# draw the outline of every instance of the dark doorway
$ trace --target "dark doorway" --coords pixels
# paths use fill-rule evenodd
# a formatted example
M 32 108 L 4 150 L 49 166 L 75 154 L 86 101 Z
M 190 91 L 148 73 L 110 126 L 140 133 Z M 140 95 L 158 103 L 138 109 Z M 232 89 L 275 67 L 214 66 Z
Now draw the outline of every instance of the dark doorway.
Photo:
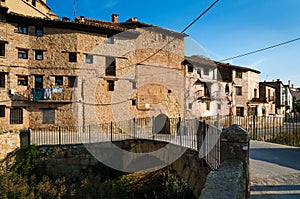
M 155 117 L 153 129 L 153 133 L 156 134 L 171 134 L 170 129 L 170 120 L 167 115 L 163 114 L 159 114 L 159 115 Z

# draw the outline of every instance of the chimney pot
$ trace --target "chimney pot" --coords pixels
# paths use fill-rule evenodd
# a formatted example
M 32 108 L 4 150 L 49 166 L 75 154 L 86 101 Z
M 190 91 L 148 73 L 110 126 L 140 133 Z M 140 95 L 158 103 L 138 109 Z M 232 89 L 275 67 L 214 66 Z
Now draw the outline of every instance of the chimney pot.
M 111 15 L 112 19 L 113 24 L 114 23 L 118 23 L 118 16 L 120 15 L 116 14 L 113 14 Z

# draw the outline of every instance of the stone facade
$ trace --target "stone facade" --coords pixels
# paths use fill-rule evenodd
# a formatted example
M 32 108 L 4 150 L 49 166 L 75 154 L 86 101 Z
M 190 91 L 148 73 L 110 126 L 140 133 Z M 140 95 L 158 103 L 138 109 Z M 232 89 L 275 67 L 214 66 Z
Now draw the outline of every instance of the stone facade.
M 184 70 L 182 64 L 184 57 L 184 35 L 179 33 L 135 21 L 126 23 L 106 22 L 81 18 L 77 18 L 76 22 L 51 20 L 47 20 L 20 15 L 9 14 L 6 10 L 2 10 L 0 24 L 0 42 L 4 49 L 4 53 L 0 58 L 0 76 L 2 85 L 0 87 L 0 122 L 2 130 L 7 130 L 56 126 L 79 126 L 126 120 L 133 118 L 153 116 L 163 113 L 170 117 L 184 116 Z
M 20 139 L 19 132 L 9 132 L 5 133 L 0 133 L 0 149 L 1 147 L 0 154 L 0 162 L 1 162 L 7 157 L 7 153 L 8 154 L 15 151 L 20 148 Z

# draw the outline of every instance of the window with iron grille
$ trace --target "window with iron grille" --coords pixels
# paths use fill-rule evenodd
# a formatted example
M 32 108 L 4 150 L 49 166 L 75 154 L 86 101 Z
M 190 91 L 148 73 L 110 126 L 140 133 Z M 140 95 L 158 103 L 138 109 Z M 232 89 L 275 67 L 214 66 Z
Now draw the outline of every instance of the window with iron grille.
M 55 110 L 53 109 L 45 109 L 41 112 L 43 112 L 43 124 L 55 124 Z
M 4 105 L 0 105 L 0 117 L 5 117 L 5 112 L 6 106 Z
M 23 124 L 23 109 L 21 108 L 14 108 L 10 109 L 10 124 Z

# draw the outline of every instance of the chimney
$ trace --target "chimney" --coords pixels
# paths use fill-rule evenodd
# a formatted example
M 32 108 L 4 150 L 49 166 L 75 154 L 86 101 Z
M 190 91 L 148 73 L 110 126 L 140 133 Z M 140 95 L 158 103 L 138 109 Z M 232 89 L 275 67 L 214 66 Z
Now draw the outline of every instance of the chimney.
M 288 85 L 290 88 L 291 84 L 291 80 L 288 80 Z
M 280 82 L 280 79 L 277 79 L 277 82 Z
M 112 19 L 113 24 L 114 23 L 118 23 L 118 16 L 120 15 L 116 14 L 113 14 L 111 15 Z
M 294 89 L 294 84 L 293 85 L 292 83 L 291 88 Z
M 62 16 L 62 21 L 69 22 L 70 22 L 70 18 L 64 16 L 63 18 Z
M 138 18 L 136 17 L 132 18 L 131 18 L 126 21 L 126 23 L 137 22 L 138 20 Z

